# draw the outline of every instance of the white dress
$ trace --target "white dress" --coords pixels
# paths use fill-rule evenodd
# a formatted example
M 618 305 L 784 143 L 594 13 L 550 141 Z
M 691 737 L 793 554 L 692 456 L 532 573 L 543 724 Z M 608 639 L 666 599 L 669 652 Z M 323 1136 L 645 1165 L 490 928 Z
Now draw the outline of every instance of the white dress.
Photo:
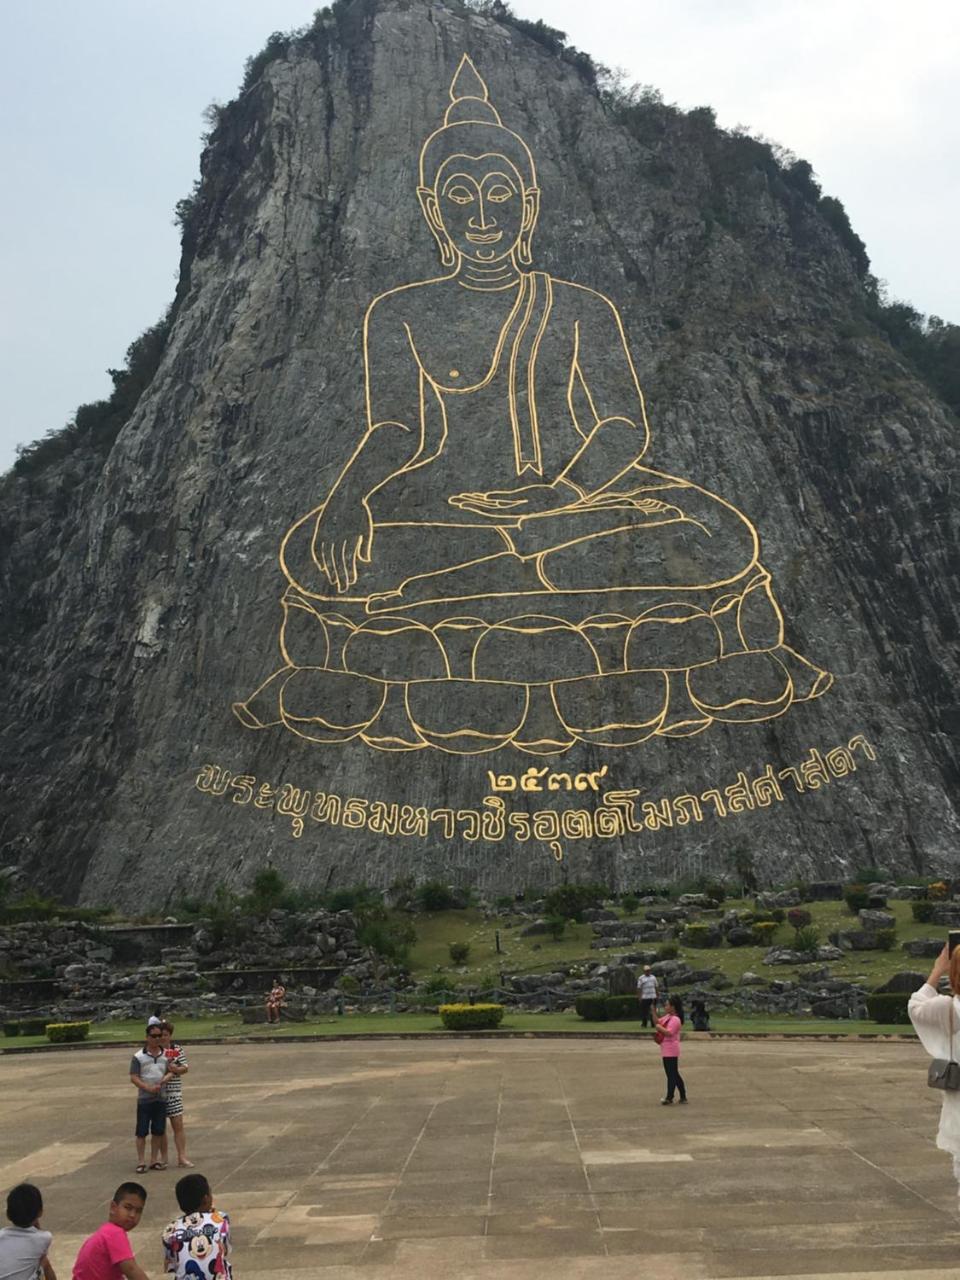
M 938 994 L 933 987 L 926 983 L 911 996 L 908 1006 L 908 1013 L 922 1045 L 932 1058 L 960 1060 L 956 1055 L 960 1044 L 960 998 Z M 955 1172 L 960 1176 L 960 1091 L 943 1090 L 941 1095 L 942 1103 L 940 1122 L 937 1137 L 937 1146 L 953 1155 Z M 953 1008 L 953 1044 L 950 1037 L 951 1016 L 951 1004 Z

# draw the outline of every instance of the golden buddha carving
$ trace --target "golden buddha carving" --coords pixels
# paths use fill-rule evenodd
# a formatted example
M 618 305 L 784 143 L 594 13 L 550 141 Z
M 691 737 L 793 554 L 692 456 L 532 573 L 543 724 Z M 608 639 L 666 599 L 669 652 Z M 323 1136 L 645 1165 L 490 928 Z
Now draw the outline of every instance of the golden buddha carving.
M 323 503 L 294 524 L 283 539 L 279 562 L 288 581 L 280 646 L 284 665 L 234 711 L 250 729 L 280 724 L 308 739 L 336 743 L 358 736 L 371 746 L 395 751 L 432 747 L 462 754 L 494 750 L 509 743 L 533 754 L 555 754 L 580 741 L 606 746 L 633 745 L 654 734 L 688 737 L 720 721 L 761 721 L 826 691 L 833 679 L 784 644 L 783 621 L 751 522 L 729 502 L 686 480 L 640 466 L 649 438 L 643 400 L 619 312 L 600 292 L 533 270 L 532 240 L 541 205 L 535 163 L 524 140 L 504 126 L 475 67 L 465 54 L 452 81 L 446 117 L 421 148 L 418 200 L 446 272 L 387 291 L 372 301 L 363 325 L 367 431 Z

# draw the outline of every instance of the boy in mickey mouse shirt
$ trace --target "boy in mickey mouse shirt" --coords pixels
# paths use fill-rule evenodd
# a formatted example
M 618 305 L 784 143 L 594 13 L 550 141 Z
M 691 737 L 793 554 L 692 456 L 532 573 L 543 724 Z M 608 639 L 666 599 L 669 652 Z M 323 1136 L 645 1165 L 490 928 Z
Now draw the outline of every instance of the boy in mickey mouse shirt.
M 229 1217 L 215 1210 L 208 1180 L 202 1174 L 189 1174 L 176 1183 L 175 1193 L 182 1215 L 170 1223 L 162 1233 L 165 1272 L 176 1276 L 177 1280 L 232 1280 L 230 1261 Z

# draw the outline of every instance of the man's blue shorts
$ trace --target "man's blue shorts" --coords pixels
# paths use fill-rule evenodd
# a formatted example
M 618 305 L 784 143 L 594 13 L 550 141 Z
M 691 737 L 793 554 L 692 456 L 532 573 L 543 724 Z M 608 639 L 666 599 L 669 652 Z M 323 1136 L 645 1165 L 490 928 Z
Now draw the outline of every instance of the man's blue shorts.
M 161 1096 L 152 1096 L 137 1103 L 136 1137 L 144 1138 L 150 1133 L 155 1136 L 160 1136 L 165 1132 L 166 1114 L 166 1104 Z

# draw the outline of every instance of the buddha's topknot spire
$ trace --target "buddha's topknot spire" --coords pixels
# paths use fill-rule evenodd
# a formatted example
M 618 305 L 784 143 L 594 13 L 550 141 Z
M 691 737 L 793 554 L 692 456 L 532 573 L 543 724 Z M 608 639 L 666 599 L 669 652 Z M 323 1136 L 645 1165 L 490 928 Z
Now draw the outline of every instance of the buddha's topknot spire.
M 469 56 L 465 52 L 450 83 L 449 94 L 452 103 L 445 113 L 445 124 L 472 122 L 501 124 L 500 116 L 490 103 L 487 86 Z

